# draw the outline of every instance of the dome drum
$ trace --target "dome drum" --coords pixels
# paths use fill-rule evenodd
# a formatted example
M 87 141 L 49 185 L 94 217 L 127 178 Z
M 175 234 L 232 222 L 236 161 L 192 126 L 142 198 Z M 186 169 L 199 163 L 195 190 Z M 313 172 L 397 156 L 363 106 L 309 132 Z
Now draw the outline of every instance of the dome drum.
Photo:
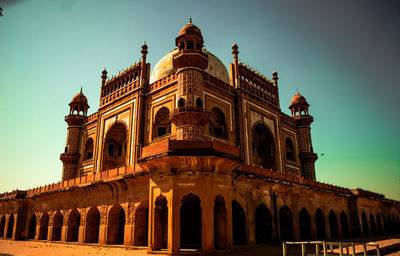
M 199 68 L 203 70 L 207 68 L 208 66 L 208 56 L 204 52 L 200 52 L 192 50 L 183 50 L 173 55 L 173 68 L 176 69 L 180 69 L 186 67 L 194 67 Z

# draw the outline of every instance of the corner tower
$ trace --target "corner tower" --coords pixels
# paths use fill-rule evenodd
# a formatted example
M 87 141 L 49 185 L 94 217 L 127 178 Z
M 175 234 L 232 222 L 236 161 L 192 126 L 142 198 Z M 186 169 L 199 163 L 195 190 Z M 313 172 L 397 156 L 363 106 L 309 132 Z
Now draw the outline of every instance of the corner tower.
M 77 166 L 80 155 L 79 151 L 80 137 L 81 127 L 85 120 L 87 116 L 87 111 L 89 107 L 87 99 L 83 93 L 81 88 L 81 91 L 73 97 L 71 103 L 69 103 L 70 109 L 69 115 L 64 118 L 68 125 L 66 146 L 64 153 L 60 154 L 60 159 L 63 163 L 62 181 L 74 178 L 76 178 L 78 174 L 77 171 Z
M 203 72 L 208 66 L 208 55 L 202 52 L 203 44 L 203 38 L 200 29 L 194 25 L 190 19 L 188 24 L 182 28 L 176 40 L 176 45 L 179 49 L 177 53 L 173 55 L 173 67 L 177 69 L 178 83 L 177 104 L 170 118 L 177 128 L 177 140 L 205 140 L 204 131 L 204 125 L 208 122 L 209 118 L 208 114 L 203 110 Z
M 318 158 L 317 154 L 313 152 L 311 137 L 311 128 L 310 126 L 313 121 L 313 117 L 309 114 L 308 109 L 309 105 L 304 97 L 297 92 L 291 101 L 291 105 L 288 107 L 291 111 L 292 117 L 296 120 L 296 124 L 298 129 L 299 139 L 299 157 L 301 162 L 302 176 L 308 179 L 312 180 L 316 180 L 315 173 L 315 162 Z

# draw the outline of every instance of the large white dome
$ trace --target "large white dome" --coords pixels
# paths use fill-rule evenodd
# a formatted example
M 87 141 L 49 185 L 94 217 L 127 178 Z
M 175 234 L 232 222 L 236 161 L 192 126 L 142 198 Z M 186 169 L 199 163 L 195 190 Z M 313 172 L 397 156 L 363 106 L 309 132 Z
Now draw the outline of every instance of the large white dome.
M 150 84 L 171 74 L 177 71 L 173 67 L 173 55 L 178 52 L 178 49 L 175 49 L 163 57 L 155 66 L 150 78 Z M 224 64 L 214 55 L 208 51 L 203 49 L 202 51 L 208 55 L 208 68 L 204 71 L 215 77 L 229 84 L 229 75 L 227 70 Z

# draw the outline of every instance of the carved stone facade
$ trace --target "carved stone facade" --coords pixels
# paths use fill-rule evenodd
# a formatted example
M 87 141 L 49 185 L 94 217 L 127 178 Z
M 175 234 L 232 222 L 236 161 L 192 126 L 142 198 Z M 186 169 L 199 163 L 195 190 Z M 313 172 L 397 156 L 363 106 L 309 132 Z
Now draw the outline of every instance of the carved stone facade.
M 281 112 L 278 91 L 278 72 L 272 72 L 272 81 L 238 61 L 238 45 L 232 45 L 233 62 L 229 67 L 230 73 L 217 57 L 203 48 L 204 41 L 200 29 L 190 22 L 181 29 L 175 43 L 177 48 L 161 59 L 150 76 L 150 64 L 146 63 L 147 45 L 141 47 L 142 60 L 108 80 L 106 69 L 101 74 L 101 90 L 100 107 L 96 113 L 87 117 L 88 101 L 81 91 L 70 102 L 70 113 L 64 118 L 68 125 L 66 148 L 59 158 L 63 161 L 62 182 L 24 191 L 15 191 L 0 195 L 0 237 L 6 238 L 106 244 L 122 244 L 128 246 L 147 246 L 149 252 L 164 250 L 171 254 L 178 253 L 183 249 L 194 249 L 205 252 L 212 252 L 216 249 L 231 249 L 237 245 L 249 245 L 281 240 L 328 239 L 399 231 L 400 202 L 387 199 L 382 195 L 359 189 L 352 190 L 315 181 L 315 162 L 318 156 L 313 151 L 310 128 L 313 118 L 309 113 L 309 105 L 303 96 L 295 94 L 290 105 L 291 117 Z

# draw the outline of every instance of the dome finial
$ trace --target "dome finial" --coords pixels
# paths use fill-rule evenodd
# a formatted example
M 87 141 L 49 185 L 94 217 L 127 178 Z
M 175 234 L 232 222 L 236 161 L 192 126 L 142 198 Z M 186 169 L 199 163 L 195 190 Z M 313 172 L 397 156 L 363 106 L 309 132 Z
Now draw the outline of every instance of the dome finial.
M 80 93 L 82 93 L 82 87 L 84 86 L 81 86 Z
M 190 16 L 189 21 L 189 23 L 187 24 L 192 24 L 192 18 Z

